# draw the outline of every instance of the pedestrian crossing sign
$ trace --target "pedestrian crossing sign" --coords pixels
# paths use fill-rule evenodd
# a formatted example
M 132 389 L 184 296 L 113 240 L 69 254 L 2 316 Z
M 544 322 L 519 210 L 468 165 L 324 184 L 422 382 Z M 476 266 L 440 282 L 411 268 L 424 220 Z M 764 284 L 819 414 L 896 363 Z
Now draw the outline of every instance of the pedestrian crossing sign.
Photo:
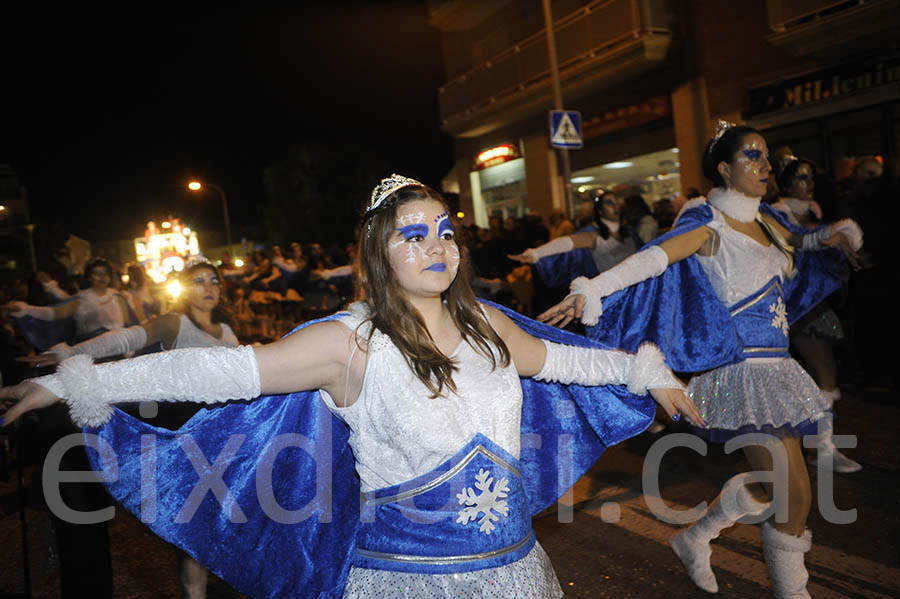
M 559 148 L 578 149 L 583 147 L 581 120 L 581 115 L 579 111 L 560 111 L 554 110 L 550 112 L 550 134 L 552 147 Z

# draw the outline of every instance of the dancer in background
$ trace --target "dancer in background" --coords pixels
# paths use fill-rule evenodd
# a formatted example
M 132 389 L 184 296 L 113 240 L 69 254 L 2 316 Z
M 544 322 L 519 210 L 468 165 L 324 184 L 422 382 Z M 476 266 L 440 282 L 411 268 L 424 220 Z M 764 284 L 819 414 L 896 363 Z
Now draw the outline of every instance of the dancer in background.
M 744 454 L 754 471 L 771 471 L 779 455 L 786 458 L 787 481 L 750 486 L 744 473 L 731 479 L 705 516 L 670 542 L 694 582 L 705 591 L 717 592 L 718 586 L 710 565 L 710 541 L 744 515 L 761 515 L 768 509 L 774 493 L 787 487 L 786 520 L 769 518 L 761 527 L 765 556 L 776 598 L 809 597 L 804 555 L 812 545 L 806 523 L 812 499 L 809 477 L 803 458 L 801 437 L 817 432 L 817 423 L 828 415 L 829 405 L 818 386 L 788 353 L 789 318 L 796 318 L 836 289 L 840 281 L 822 266 L 841 257 L 817 250 L 839 247 L 854 266 L 863 239 L 860 229 L 850 220 L 812 230 L 788 229 L 760 199 L 766 192 L 770 171 L 765 140 L 756 130 L 720 122 L 715 136 L 708 144 L 702 160 L 704 175 L 714 183 L 708 199 L 699 198 L 687 203 L 673 230 L 622 263 L 590 280 L 583 278 L 572 281 L 572 294 L 538 318 L 563 327 L 575 317 L 595 327 L 588 332 L 592 337 L 627 348 L 638 340 L 652 339 L 663 348 L 669 364 L 678 371 L 698 373 L 689 382 L 689 394 L 710 426 L 695 432 L 713 442 L 724 442 L 743 433 L 758 433 L 757 444 L 744 447 Z
M 843 328 L 837 315 L 827 302 L 822 301 L 791 326 L 791 343 L 800 356 L 830 406 L 842 396 L 837 379 L 837 365 L 832 346 L 844 338 Z M 780 194 L 779 199 L 772 207 L 782 213 L 791 223 L 804 227 L 814 227 L 822 218 L 822 210 L 814 200 L 815 184 L 815 165 L 788 153 L 780 159 L 775 178 Z M 818 439 L 816 451 L 810 455 L 809 461 L 816 465 L 822 455 L 827 453 L 836 472 L 851 473 L 861 470 L 862 466 L 839 451 L 833 443 L 833 416 L 828 427 L 824 427 Z
M 563 596 L 551 564 L 531 532 L 530 517 L 551 503 L 575 481 L 563 471 L 577 477 L 596 460 L 605 447 L 640 432 L 649 424 L 654 405 L 638 396 L 649 392 L 671 417 L 685 416 L 700 427 L 700 418 L 656 348 L 647 344 L 634 354 L 605 350 L 574 336 L 476 301 L 461 261 L 446 203 L 436 192 L 411 179 L 395 175 L 375 187 L 361 229 L 358 255 L 360 301 L 335 317 L 309 325 L 268 346 L 179 350 L 96 366 L 80 355 L 63 362 L 57 374 L 0 390 L 0 396 L 19 400 L 4 416 L 7 422 L 65 396 L 76 421 L 101 427 L 97 433 L 114 444 L 120 463 L 120 479 L 109 487 L 133 511 L 145 509 L 134 486 L 147 476 L 135 475 L 146 452 L 112 405 L 115 401 L 171 399 L 214 402 L 268 394 L 288 394 L 226 405 L 214 414 L 199 414 L 190 423 L 189 438 L 215 456 L 224 440 L 233 459 L 223 476 L 231 499 L 220 506 L 199 506 L 193 520 L 179 527 L 162 514 L 150 525 L 160 534 L 178 542 L 242 591 L 266 596 L 427 597 L 485 596 L 546 598 Z M 192 464 L 165 464 L 167 497 L 156 509 L 177 511 L 193 485 L 180 483 L 197 479 Z M 273 439 L 300 441 L 314 460 L 261 460 Z M 156 456 L 185 461 L 179 440 L 154 437 Z M 260 496 L 257 463 L 276 494 L 274 503 Z M 301 510 L 309 516 L 299 521 L 291 517 L 311 501 L 329 512 Z M 324 407 L 348 426 L 333 428 Z M 360 487 L 352 473 L 354 463 L 363 493 L 363 512 L 359 512 Z M 324 504 L 313 501 L 318 489 L 328 493 Z M 565 438 L 571 452 L 556 453 Z
M 138 325 L 109 332 L 74 346 L 61 344 L 30 360 L 37 365 L 54 364 L 74 355 L 83 354 L 96 359 L 127 355 L 160 343 L 164 351 L 196 347 L 237 347 L 240 343 L 228 323 L 230 315 L 222 294 L 222 285 L 217 269 L 210 263 L 204 261 L 191 264 L 180 274 L 185 290 L 175 311 L 153 318 Z M 177 559 L 180 582 L 184 598 L 201 599 L 206 597 L 207 571 L 200 563 L 179 549 Z M 205 404 L 199 403 L 162 404 L 152 423 L 175 431 L 184 424 Z

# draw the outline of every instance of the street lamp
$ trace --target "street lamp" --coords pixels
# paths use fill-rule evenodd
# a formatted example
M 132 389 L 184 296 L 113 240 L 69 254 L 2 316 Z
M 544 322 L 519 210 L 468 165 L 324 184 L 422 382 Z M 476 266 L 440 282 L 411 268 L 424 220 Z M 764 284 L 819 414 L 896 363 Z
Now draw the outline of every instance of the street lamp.
M 226 195 L 223 189 L 218 185 L 210 183 L 202 183 L 199 181 L 194 180 L 189 182 L 187 188 L 192 191 L 200 191 L 203 189 L 204 185 L 217 191 L 221 197 L 224 215 L 226 238 L 228 249 L 233 259 L 234 253 L 232 242 L 229 214 Z

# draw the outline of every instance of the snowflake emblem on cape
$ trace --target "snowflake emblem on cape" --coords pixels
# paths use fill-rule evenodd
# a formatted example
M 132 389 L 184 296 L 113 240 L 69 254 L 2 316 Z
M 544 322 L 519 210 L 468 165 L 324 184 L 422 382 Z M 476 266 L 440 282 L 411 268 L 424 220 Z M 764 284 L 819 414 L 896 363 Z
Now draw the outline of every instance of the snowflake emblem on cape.
M 476 479 L 475 488 L 482 493 L 478 494 L 474 489 L 467 487 L 457 494 L 458 504 L 469 506 L 459 510 L 456 522 L 465 525 L 478 518 L 479 514 L 485 514 L 479 519 L 480 531 L 488 535 L 496 528 L 494 522 L 499 521 L 499 515 L 508 516 L 509 509 L 505 499 L 509 490 L 507 478 L 503 478 L 496 482 L 488 470 L 480 469 Z
M 789 325 L 787 317 L 787 311 L 786 306 L 780 297 L 779 297 L 776 302 L 769 306 L 769 311 L 774 314 L 771 324 L 775 329 L 780 328 L 785 336 L 787 336 L 789 331 Z

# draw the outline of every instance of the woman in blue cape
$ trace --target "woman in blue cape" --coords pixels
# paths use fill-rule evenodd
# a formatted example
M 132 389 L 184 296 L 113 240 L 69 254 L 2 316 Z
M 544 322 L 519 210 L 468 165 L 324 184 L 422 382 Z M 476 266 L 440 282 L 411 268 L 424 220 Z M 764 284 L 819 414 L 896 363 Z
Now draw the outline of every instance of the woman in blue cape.
M 588 336 L 625 348 L 647 338 L 659 344 L 675 371 L 695 372 L 687 390 L 709 426 L 696 432 L 712 442 L 724 442 L 745 433 L 757 433 L 743 451 L 754 471 L 772 471 L 774 461 L 783 457 L 788 480 L 764 487 L 748 483 L 747 473 L 732 478 L 703 518 L 672 539 L 672 546 L 694 582 L 709 593 L 719 589 L 710 566 L 710 541 L 744 515 L 763 516 L 770 508 L 771 493 L 787 486 L 786 518 L 768 519 L 761 528 L 765 555 L 776 598 L 808 597 L 804 554 L 812 545 L 806 522 L 812 499 L 809 478 L 802 455 L 802 435 L 815 434 L 829 407 L 819 387 L 789 355 L 789 324 L 836 289 L 839 281 L 831 267 L 839 262 L 840 254 L 832 248 L 840 247 L 853 263 L 862 244 L 862 233 L 853 221 L 843 221 L 814 230 L 792 229 L 760 201 L 766 190 L 770 171 L 765 140 L 756 130 L 721 122 L 703 157 L 703 172 L 714 183 L 708 201 L 701 197 L 686 204 L 673 230 L 622 263 L 590 280 L 582 277 L 571 282 L 572 294 L 538 318 L 564 327 L 574 317 L 593 327 Z
M 534 538 L 530 517 L 556 500 L 608 446 L 645 429 L 655 408 L 647 392 L 672 416 L 683 414 L 700 426 L 701 420 L 656 347 L 646 344 L 633 354 L 611 350 L 474 300 L 445 203 L 437 193 L 415 181 L 394 174 L 374 188 L 360 235 L 358 272 L 362 299 L 346 311 L 302 328 L 269 346 L 178 350 L 96 366 L 84 355 L 64 360 L 56 374 L 1 390 L 0 396 L 19 400 L 3 417 L 8 421 L 63 397 L 101 454 L 93 464 L 100 471 L 112 460 L 119 466 L 109 491 L 162 536 L 182 547 L 238 589 L 257 596 L 352 597 L 559 597 L 563 595 L 548 559 Z M 173 437 L 128 419 L 110 405 L 115 401 L 168 399 L 213 402 L 254 397 L 193 418 Z M 165 479 L 153 475 L 153 467 L 165 462 Z

